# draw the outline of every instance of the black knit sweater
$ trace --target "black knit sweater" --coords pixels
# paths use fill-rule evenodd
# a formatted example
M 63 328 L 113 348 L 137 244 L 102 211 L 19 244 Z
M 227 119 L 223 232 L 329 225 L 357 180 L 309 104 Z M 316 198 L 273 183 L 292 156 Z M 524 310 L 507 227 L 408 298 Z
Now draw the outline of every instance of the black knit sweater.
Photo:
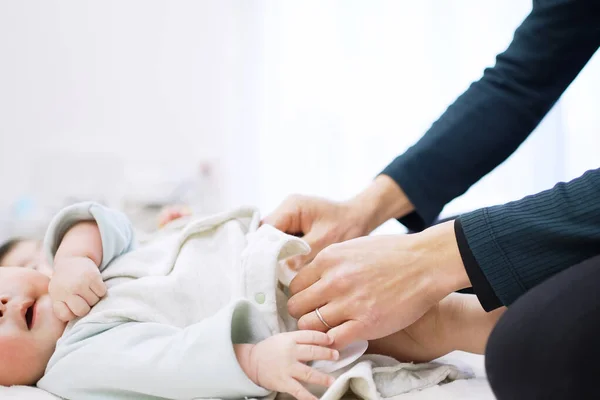
M 505 160 L 530 134 L 600 46 L 600 0 L 540 0 L 534 2 L 532 11 L 517 30 L 508 49 L 498 56 L 494 67 L 486 69 L 483 76 L 452 104 L 421 140 L 392 162 L 382 173 L 388 175 L 400 185 L 417 210 L 399 220 L 411 229 L 421 230 L 431 225 L 444 206 Z M 552 189 L 505 205 L 486 208 L 461 216 L 455 226 L 462 257 L 476 293 L 485 308 L 489 310 L 504 304 L 508 305 L 529 289 L 556 273 L 600 252 L 600 168 L 589 172 L 569 183 L 560 183 Z

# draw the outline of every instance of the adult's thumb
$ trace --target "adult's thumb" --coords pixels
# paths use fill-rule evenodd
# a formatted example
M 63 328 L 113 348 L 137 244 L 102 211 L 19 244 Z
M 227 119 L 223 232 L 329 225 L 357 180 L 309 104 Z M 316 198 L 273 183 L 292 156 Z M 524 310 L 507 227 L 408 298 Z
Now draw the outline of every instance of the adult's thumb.
M 301 237 L 310 247 L 311 251 L 305 255 L 294 256 L 287 260 L 288 267 L 293 270 L 297 271 L 313 260 L 318 253 L 325 247 L 322 233 L 317 231 L 311 230 L 305 235 Z
M 290 231 L 292 227 L 293 215 L 288 211 L 284 211 L 276 210 L 261 220 L 261 225 L 266 224 L 271 225 L 276 228 L 284 232 L 291 233 Z

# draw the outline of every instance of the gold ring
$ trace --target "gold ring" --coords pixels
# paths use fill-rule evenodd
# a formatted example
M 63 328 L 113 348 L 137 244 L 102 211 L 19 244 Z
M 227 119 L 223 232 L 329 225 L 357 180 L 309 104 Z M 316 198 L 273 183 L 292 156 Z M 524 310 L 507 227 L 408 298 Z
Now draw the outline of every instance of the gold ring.
M 329 329 L 330 329 L 334 328 L 328 324 L 324 319 L 320 312 L 318 306 L 315 310 L 315 312 L 320 321 Z

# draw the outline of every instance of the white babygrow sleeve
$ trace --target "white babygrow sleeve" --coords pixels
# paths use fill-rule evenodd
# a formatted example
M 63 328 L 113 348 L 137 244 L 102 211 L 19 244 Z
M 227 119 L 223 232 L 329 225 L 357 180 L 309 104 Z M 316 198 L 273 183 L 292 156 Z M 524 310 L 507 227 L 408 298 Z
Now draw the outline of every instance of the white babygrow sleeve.
M 178 399 L 210 398 L 231 399 L 268 396 L 271 392 L 254 384 L 245 374 L 239 365 L 233 347 L 233 343 L 256 343 L 271 335 L 268 327 L 262 319 L 258 310 L 246 300 L 238 300 L 209 318 L 183 329 L 156 323 L 127 323 L 111 328 L 101 324 L 82 324 L 63 342 L 47 368 L 46 374 L 37 385 L 43 389 L 67 399 L 88 400 L 111 399 L 124 400 L 157 398 Z
M 101 235 L 103 250 L 102 264 L 100 266 L 100 272 L 114 259 L 132 250 L 134 243 L 134 236 L 131 224 L 127 217 L 122 213 L 93 202 L 82 202 L 65 208 L 58 213 L 52 220 L 47 230 L 44 241 L 44 248 L 51 265 L 53 264 L 53 259 L 64 236 L 70 228 L 78 222 L 92 220 L 97 223 Z

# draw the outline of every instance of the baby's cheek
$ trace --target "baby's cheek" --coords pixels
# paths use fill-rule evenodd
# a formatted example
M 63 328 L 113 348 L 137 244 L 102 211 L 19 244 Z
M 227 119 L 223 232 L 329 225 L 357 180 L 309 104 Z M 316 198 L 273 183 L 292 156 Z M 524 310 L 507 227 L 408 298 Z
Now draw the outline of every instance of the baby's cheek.
M 25 336 L 5 336 L 0 338 L 0 385 L 32 385 L 40 378 L 45 368 L 45 362 L 41 358 L 36 345 L 31 339 Z

